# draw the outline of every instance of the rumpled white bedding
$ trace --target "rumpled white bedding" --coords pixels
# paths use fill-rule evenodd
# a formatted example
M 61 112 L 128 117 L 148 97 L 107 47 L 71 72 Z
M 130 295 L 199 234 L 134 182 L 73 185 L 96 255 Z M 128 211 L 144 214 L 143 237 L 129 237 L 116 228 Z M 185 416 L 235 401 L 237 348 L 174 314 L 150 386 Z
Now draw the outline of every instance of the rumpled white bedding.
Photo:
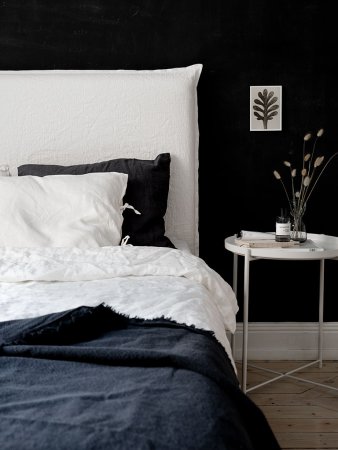
M 201 259 L 187 252 L 170 248 L 148 247 L 118 246 L 88 249 L 72 248 L 0 248 L 0 321 L 28 318 L 74 308 L 81 305 L 94 306 L 103 302 L 121 313 L 134 317 L 149 319 L 163 317 L 202 329 L 213 331 L 216 338 L 223 346 L 234 365 L 226 330 L 234 333 L 236 324 L 237 302 L 231 287 Z

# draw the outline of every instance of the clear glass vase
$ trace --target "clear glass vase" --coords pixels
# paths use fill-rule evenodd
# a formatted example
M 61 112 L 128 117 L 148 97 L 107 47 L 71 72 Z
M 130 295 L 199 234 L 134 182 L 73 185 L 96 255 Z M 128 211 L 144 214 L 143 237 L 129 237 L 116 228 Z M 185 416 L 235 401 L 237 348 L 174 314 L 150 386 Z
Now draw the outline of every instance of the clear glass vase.
M 305 225 L 303 219 L 303 214 L 299 214 L 295 213 L 292 217 L 291 223 L 290 236 L 291 240 L 301 243 L 305 242 L 307 239 L 307 234 Z

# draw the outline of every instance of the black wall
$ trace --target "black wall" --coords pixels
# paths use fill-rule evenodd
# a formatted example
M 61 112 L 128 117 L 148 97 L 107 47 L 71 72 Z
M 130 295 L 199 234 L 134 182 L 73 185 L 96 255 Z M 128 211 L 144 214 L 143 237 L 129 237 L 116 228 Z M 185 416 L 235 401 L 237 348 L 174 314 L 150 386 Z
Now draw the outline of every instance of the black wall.
M 275 230 L 275 217 L 285 200 L 281 187 L 271 174 L 274 169 L 280 169 L 283 159 L 293 160 L 302 153 L 303 134 L 325 128 L 325 133 L 318 148 L 328 155 L 338 150 L 337 110 L 338 106 L 336 56 L 338 37 L 335 13 L 325 0 L 284 0 L 279 2 L 266 0 L 238 1 L 206 0 L 81 0 L 8 0 L 0 3 L 0 69 L 151 69 L 183 66 L 199 62 L 204 65 L 199 88 L 200 153 L 200 234 L 201 256 L 227 280 L 231 281 L 232 257 L 224 251 L 223 238 L 240 230 Z M 317 317 L 318 276 L 319 266 L 317 262 L 273 262 L 259 261 L 252 264 L 251 301 L 251 320 L 277 320 L 315 321 Z M 308 231 L 338 235 L 337 193 L 338 189 L 338 157 L 327 169 L 308 205 L 305 219 Z M 283 109 L 282 132 L 249 132 L 249 85 L 283 85 Z M 336 291 L 338 262 L 327 262 L 325 320 L 338 321 L 338 305 Z

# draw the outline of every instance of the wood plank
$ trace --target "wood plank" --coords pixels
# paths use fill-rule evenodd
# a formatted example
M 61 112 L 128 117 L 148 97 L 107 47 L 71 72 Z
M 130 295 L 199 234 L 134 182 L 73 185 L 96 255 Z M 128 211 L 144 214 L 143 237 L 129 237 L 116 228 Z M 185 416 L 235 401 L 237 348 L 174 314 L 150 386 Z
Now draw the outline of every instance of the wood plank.
M 338 411 L 338 398 L 320 397 L 317 398 L 313 400 L 313 404 L 324 407 L 329 410 L 331 410 Z
M 275 393 L 274 392 L 270 393 L 260 393 L 259 388 L 257 391 L 249 392 L 248 396 L 259 406 L 264 405 L 278 405 L 283 406 L 281 405 L 292 406 L 297 405 L 310 406 L 317 403 L 313 403 L 312 395 L 310 393 L 310 400 L 302 394 L 297 395 L 293 394 Z
M 295 419 L 306 418 L 338 418 L 338 411 L 329 410 L 321 406 L 311 406 L 311 408 L 302 406 L 294 406 L 291 408 L 287 406 L 275 406 L 265 405 L 260 407 L 264 413 L 269 419 L 274 418 L 291 418 Z
M 323 362 L 323 365 L 321 369 L 318 365 L 316 365 L 312 366 L 304 370 L 311 372 L 318 372 L 337 373 L 338 371 L 338 363 L 337 361 L 333 361 L 329 362 L 325 361 L 327 362 Z
M 308 433 L 315 432 L 334 432 L 338 433 L 338 419 L 325 419 L 321 418 L 317 419 L 302 419 L 280 418 L 270 418 L 269 423 L 274 432 L 281 432 L 285 433 L 302 432 Z
M 332 449 L 337 450 L 338 446 L 338 433 L 276 433 L 276 437 L 279 443 L 283 449 L 318 449 L 322 450 L 327 449 Z
M 338 403 L 338 391 L 335 391 L 328 388 L 330 386 L 337 387 L 338 379 L 338 375 L 334 380 L 319 376 L 309 378 L 315 381 L 327 385 L 328 387 L 321 387 L 304 381 L 291 380 L 290 378 L 285 378 L 279 381 L 273 382 L 248 393 L 249 397 L 258 404 L 276 404 L 285 405 L 304 404 L 307 400 L 311 400 L 311 404 L 317 404 L 312 401 L 317 398 L 323 399 L 326 398 L 332 399 L 327 403 L 329 407 L 335 409 L 335 399 Z
M 294 394 L 302 394 L 309 390 L 309 384 L 304 382 L 291 381 L 284 379 L 280 381 L 275 381 L 263 386 L 252 392 L 261 393 L 273 393 Z

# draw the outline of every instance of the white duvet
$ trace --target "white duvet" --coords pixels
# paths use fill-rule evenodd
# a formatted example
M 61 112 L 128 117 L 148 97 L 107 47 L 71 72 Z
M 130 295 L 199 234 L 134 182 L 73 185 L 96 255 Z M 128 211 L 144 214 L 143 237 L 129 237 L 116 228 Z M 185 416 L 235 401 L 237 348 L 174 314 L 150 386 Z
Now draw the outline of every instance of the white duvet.
M 226 334 L 226 330 L 234 333 L 236 324 L 235 316 L 238 309 L 236 298 L 230 286 L 201 259 L 183 251 L 169 248 L 119 246 L 97 248 L 88 250 L 76 248 L 0 248 L 0 321 L 28 318 L 69 309 L 82 305 L 93 306 L 103 302 L 117 311 L 130 316 L 148 319 L 163 317 L 202 329 L 213 331 L 216 338 L 223 346 L 233 363 L 230 347 Z

